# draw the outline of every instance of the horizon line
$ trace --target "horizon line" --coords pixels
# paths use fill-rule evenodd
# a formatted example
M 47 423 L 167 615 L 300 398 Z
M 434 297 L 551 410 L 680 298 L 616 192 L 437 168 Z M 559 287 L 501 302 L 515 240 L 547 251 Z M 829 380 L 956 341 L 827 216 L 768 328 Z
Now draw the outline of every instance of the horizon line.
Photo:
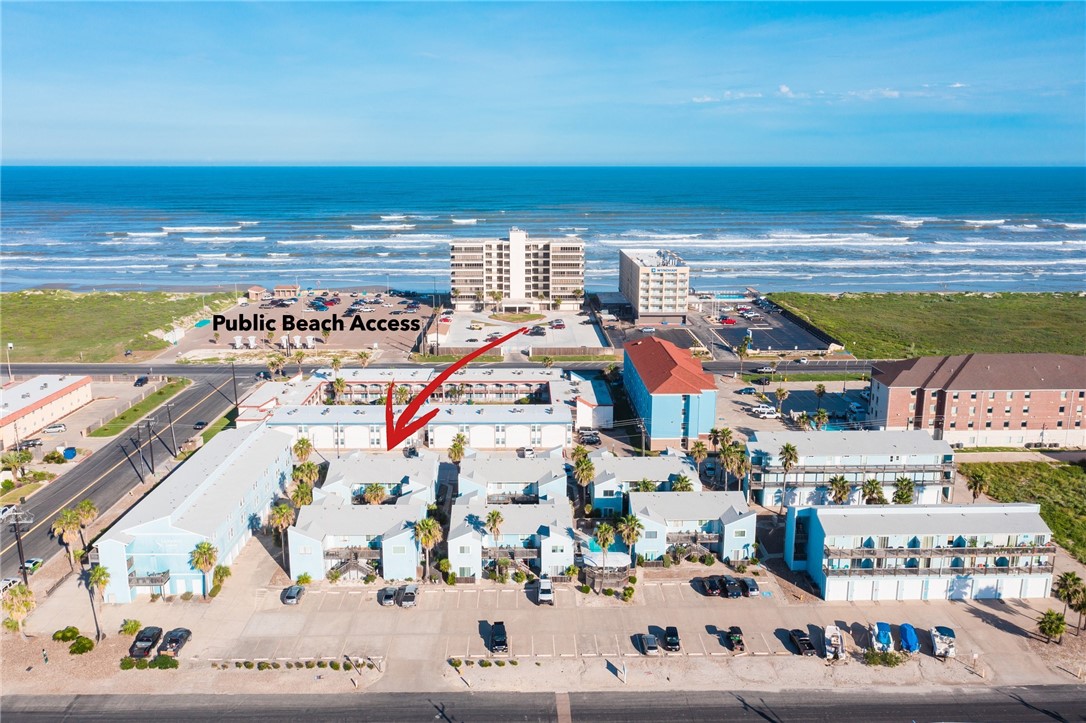
M 282 168 L 395 169 L 476 168 L 481 169 L 504 168 L 526 168 L 549 169 L 572 168 L 595 169 L 644 169 L 648 168 L 701 169 L 931 169 L 1086 169 L 1086 161 L 1080 164 L 1067 163 L 981 164 L 931 165 L 921 164 L 718 164 L 690 164 L 686 163 L 656 164 L 530 163 L 341 163 L 306 162 L 292 163 L 278 161 L 272 162 L 205 162 L 164 161 L 62 162 L 25 161 L 7 162 L 0 161 L 0 168 Z

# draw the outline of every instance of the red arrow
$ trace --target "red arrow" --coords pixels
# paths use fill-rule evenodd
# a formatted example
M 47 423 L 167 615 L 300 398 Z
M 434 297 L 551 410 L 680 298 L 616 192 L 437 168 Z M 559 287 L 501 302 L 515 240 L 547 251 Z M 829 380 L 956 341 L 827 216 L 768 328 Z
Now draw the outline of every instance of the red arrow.
M 390 451 L 412 434 L 427 424 L 441 409 L 435 408 L 416 420 L 410 421 L 419 410 L 426 399 L 439 388 L 452 374 L 472 360 L 497 347 L 516 336 L 527 331 L 525 326 L 482 347 L 450 365 L 426 386 L 414 399 L 409 402 L 401 413 L 399 421 L 395 421 L 392 405 L 393 394 L 396 383 L 391 381 L 386 400 L 386 448 Z

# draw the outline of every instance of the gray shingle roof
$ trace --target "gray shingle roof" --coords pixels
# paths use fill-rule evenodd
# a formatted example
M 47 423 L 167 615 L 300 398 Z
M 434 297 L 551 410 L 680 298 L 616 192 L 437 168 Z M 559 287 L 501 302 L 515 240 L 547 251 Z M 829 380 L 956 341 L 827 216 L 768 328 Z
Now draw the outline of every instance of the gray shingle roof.
M 847 535 L 864 536 L 913 535 L 968 535 L 1017 533 L 1051 535 L 1051 531 L 1041 518 L 1038 504 L 1007 504 L 953 505 L 947 504 L 921 505 L 831 506 L 812 507 L 827 536 Z
M 886 386 L 895 387 L 961 390 L 1029 390 L 1038 389 L 1072 390 L 1086 388 L 1086 357 L 1055 354 L 1040 353 L 1036 354 L 977 354 L 924 357 L 899 361 L 877 362 L 873 369 L 873 378 Z
M 726 524 L 751 513 L 741 492 L 703 491 L 699 492 L 630 492 L 629 497 L 631 513 L 640 516 L 655 520 L 663 524 L 668 520 L 699 520 L 722 519 Z
M 893 431 L 860 430 L 856 431 L 758 431 L 753 433 L 747 443 L 748 450 L 759 450 L 776 456 L 784 444 L 794 444 L 801 459 L 808 456 L 828 457 L 851 456 L 900 455 L 950 455 L 954 452 L 946 441 L 933 439 L 925 430 Z

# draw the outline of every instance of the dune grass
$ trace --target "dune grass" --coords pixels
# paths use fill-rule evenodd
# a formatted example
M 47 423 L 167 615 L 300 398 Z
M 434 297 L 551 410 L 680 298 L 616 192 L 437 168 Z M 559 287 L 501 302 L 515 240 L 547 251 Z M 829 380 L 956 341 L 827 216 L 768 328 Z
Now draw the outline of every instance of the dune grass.
M 1041 352 L 1086 354 L 1086 339 L 1081 332 L 1086 326 L 1086 298 L 1072 293 L 1055 294 L 1008 293 L 986 294 L 971 293 L 943 294 L 930 293 L 844 294 L 840 296 L 786 292 L 770 294 L 772 300 L 823 330 L 844 343 L 847 350 L 859 358 L 882 359 L 935 355 L 975 353 Z

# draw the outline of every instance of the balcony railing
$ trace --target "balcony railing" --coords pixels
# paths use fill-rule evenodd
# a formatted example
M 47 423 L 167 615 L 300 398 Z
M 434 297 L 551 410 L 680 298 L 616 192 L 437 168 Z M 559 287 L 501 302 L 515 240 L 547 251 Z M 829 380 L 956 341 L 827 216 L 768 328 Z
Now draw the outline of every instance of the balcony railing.
M 953 463 L 926 464 L 863 465 L 847 464 L 842 464 L 828 465 L 796 465 L 787 473 L 789 480 L 798 479 L 800 475 L 813 473 L 858 474 L 865 476 L 869 474 L 888 473 L 906 476 L 911 473 L 926 472 L 939 472 L 952 471 L 954 467 Z M 783 467 L 779 464 L 754 464 L 751 469 L 764 473 L 785 474 Z
M 524 560 L 537 559 L 541 556 L 539 549 L 532 548 L 510 547 L 484 547 L 482 551 L 482 557 L 485 559 L 505 559 Z
M 978 574 L 989 575 L 994 574 L 1003 575 L 1052 573 L 1054 565 L 1050 562 L 1028 566 L 1000 567 L 983 565 L 962 567 L 926 568 L 910 567 L 876 568 L 823 568 L 823 573 L 830 577 L 867 577 L 890 576 L 909 576 L 928 577 L 974 575 Z
M 487 497 L 487 504 L 533 504 L 538 503 L 539 499 L 537 495 L 521 494 L 489 494 Z
M 331 548 L 324 551 L 324 559 L 351 560 L 373 560 L 381 558 L 381 549 L 357 547 L 349 547 L 347 548 Z
M 169 571 L 160 572 L 142 576 L 134 574 L 130 574 L 128 579 L 130 587 L 154 586 L 162 586 L 168 583 L 170 579 L 170 575 Z
M 720 540 L 720 535 L 715 533 L 667 533 L 666 540 L 668 544 L 699 544 L 703 545 L 710 544 L 717 544 Z
M 828 559 L 853 559 L 857 558 L 872 559 L 897 558 L 972 557 L 1054 555 L 1057 549 L 1051 545 L 1026 545 L 1022 546 L 951 547 L 921 548 L 898 547 L 894 548 L 840 548 L 824 547 L 824 556 Z

